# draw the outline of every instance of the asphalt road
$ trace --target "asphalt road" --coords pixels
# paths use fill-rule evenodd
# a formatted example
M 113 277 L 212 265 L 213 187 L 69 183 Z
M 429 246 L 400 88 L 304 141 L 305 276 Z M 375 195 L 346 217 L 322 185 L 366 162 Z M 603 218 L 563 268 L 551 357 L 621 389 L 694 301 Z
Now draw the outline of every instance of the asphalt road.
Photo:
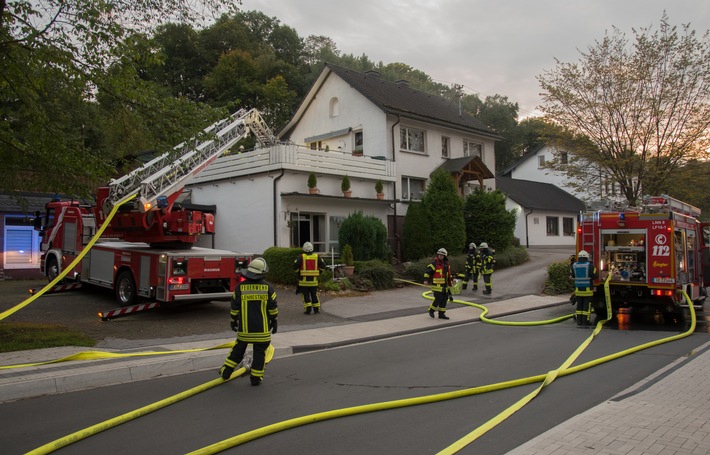
M 589 331 L 566 323 L 539 327 L 506 327 L 474 323 L 407 336 L 276 359 L 267 366 L 265 383 L 259 389 L 238 378 L 182 402 L 63 448 L 61 454 L 185 453 L 256 428 L 315 413 L 347 407 L 453 391 L 545 373 L 561 364 L 588 335 Z M 430 454 L 442 450 L 530 392 L 535 386 L 528 385 L 464 398 L 337 419 L 288 430 L 247 443 L 223 453 L 253 453 L 371 454 Z M 696 334 L 681 340 L 655 347 L 570 376 L 558 378 L 530 404 L 459 453 L 502 454 L 563 421 L 603 401 L 634 384 L 709 340 L 708 334 Z M 4 453 L 22 453 L 50 441 L 214 379 L 214 370 L 1 404 L 3 422 L 0 443 Z M 575 364 L 677 333 L 671 328 L 663 331 L 604 330 Z M 508 317 L 517 320 L 543 320 L 570 311 L 564 306 Z

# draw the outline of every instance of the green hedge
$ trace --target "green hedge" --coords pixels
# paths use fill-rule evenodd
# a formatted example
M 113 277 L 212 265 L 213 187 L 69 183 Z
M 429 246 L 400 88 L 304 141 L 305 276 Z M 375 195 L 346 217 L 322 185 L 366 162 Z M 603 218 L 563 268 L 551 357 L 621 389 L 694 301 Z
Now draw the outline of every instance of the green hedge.
M 268 265 L 269 270 L 266 276 L 268 282 L 296 286 L 298 282 L 298 276 L 293 269 L 293 264 L 303 251 L 299 248 L 270 247 L 262 254 Z
M 555 295 L 574 292 L 574 282 L 570 275 L 570 263 L 568 259 L 550 264 L 547 269 L 547 277 L 544 288 L 544 293 L 550 295 Z

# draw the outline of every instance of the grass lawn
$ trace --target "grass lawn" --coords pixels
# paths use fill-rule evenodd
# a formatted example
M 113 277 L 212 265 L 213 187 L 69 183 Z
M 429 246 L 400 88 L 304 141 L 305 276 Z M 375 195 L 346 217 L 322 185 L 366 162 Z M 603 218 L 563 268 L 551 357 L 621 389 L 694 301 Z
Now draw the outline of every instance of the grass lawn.
M 89 337 L 79 332 L 73 331 L 62 326 L 49 324 L 27 323 L 8 323 L 0 322 L 0 352 L 7 352 L 66 346 L 81 346 L 92 347 L 96 345 L 96 340 Z

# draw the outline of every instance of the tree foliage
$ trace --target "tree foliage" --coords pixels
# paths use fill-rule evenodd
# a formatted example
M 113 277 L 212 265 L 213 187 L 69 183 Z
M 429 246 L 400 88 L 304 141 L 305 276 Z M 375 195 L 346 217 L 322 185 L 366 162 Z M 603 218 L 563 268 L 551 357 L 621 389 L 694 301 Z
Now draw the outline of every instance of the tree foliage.
M 339 243 L 341 254 L 345 245 L 350 245 L 355 260 L 360 261 L 366 261 L 374 259 L 388 260 L 389 256 L 387 242 L 387 229 L 382 223 L 380 219 L 370 215 L 365 215 L 360 211 L 350 214 L 341 225 L 339 231 Z
M 506 210 L 506 195 L 499 190 L 490 192 L 479 189 L 466 197 L 464 205 L 465 233 L 466 231 L 467 242 L 473 242 L 477 245 L 484 241 L 492 248 L 499 250 L 504 250 L 513 246 L 514 232 L 517 216 L 515 209 Z
M 196 21 L 223 6 L 220 0 L 204 0 L 200 9 L 194 9 L 190 0 L 136 0 L 129 2 L 109 2 L 102 0 L 19 0 L 0 3 L 0 156 L 3 162 L 0 172 L 0 190 L 43 190 L 87 195 L 110 175 L 116 153 L 106 148 L 116 145 L 110 136 L 120 136 L 120 127 L 131 131 L 134 144 L 145 144 L 155 149 L 170 150 L 177 143 L 213 117 L 212 113 L 173 99 L 163 90 L 140 79 L 137 68 L 156 58 L 153 46 L 144 37 L 152 28 L 166 21 Z M 142 125 L 150 125 L 151 135 L 141 135 Z
M 423 204 L 419 202 L 411 202 L 405 216 L 403 228 L 403 257 L 405 261 L 414 261 L 431 255 L 434 247 L 432 242 L 430 222 Z
M 578 63 L 557 62 L 557 67 L 537 77 L 543 90 L 542 111 L 553 121 L 570 130 L 573 136 L 586 136 L 594 146 L 572 150 L 582 159 L 569 167 L 570 173 L 576 170 L 581 179 L 585 174 L 580 167 L 588 167 L 592 163 L 616 182 L 629 202 L 636 203 L 640 195 L 660 193 L 675 169 L 694 158 L 706 157 L 710 141 L 708 130 L 710 123 L 710 36 L 707 31 L 700 39 L 686 24 L 680 31 L 669 23 L 664 13 L 658 29 L 644 28 L 633 31 L 633 43 L 616 28 L 583 52 Z M 599 179 L 598 174 L 588 177 Z
M 452 176 L 442 169 L 436 171 L 430 176 L 430 180 L 422 198 L 422 203 L 426 211 L 429 220 L 431 232 L 431 241 L 435 248 L 445 248 L 449 251 L 463 251 L 465 242 L 465 226 L 463 214 L 463 199 L 459 194 Z

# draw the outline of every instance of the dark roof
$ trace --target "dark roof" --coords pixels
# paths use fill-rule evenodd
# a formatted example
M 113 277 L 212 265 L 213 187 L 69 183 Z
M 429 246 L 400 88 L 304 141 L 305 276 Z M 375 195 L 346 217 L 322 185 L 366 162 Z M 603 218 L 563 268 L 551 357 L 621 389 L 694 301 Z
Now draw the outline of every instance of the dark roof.
M 46 205 L 57 193 L 44 193 L 22 192 L 17 192 L 15 193 L 0 193 L 0 212 L 7 213 L 12 213 L 31 214 L 35 211 L 43 211 Z
M 561 212 L 579 212 L 585 209 L 584 202 L 556 186 L 548 183 L 544 183 L 525 180 L 514 179 L 506 177 L 496 177 L 496 188 L 503 192 L 508 197 L 517 203 L 525 209 L 542 210 Z
M 493 174 L 478 156 L 467 156 L 465 157 L 445 159 L 432 173 L 438 169 L 442 169 L 450 173 L 464 171 L 468 171 L 477 175 L 480 175 L 480 178 L 484 179 L 493 178 Z
M 323 72 L 332 72 L 342 79 L 366 98 L 386 113 L 424 122 L 457 129 L 499 140 L 503 138 L 477 119 L 465 112 L 459 113 L 458 104 L 451 100 L 414 89 L 404 82 L 391 82 L 381 78 L 375 70 L 362 73 L 354 71 L 331 64 L 326 64 Z M 281 134 L 285 136 L 291 131 L 285 131 Z
M 375 70 L 361 73 L 327 63 L 327 67 L 364 96 L 387 113 L 403 116 L 409 118 L 442 125 L 455 125 L 464 129 L 498 139 L 503 139 L 480 121 L 463 111 L 459 114 L 458 104 L 451 100 L 411 88 L 406 83 L 391 82 L 381 78 Z

